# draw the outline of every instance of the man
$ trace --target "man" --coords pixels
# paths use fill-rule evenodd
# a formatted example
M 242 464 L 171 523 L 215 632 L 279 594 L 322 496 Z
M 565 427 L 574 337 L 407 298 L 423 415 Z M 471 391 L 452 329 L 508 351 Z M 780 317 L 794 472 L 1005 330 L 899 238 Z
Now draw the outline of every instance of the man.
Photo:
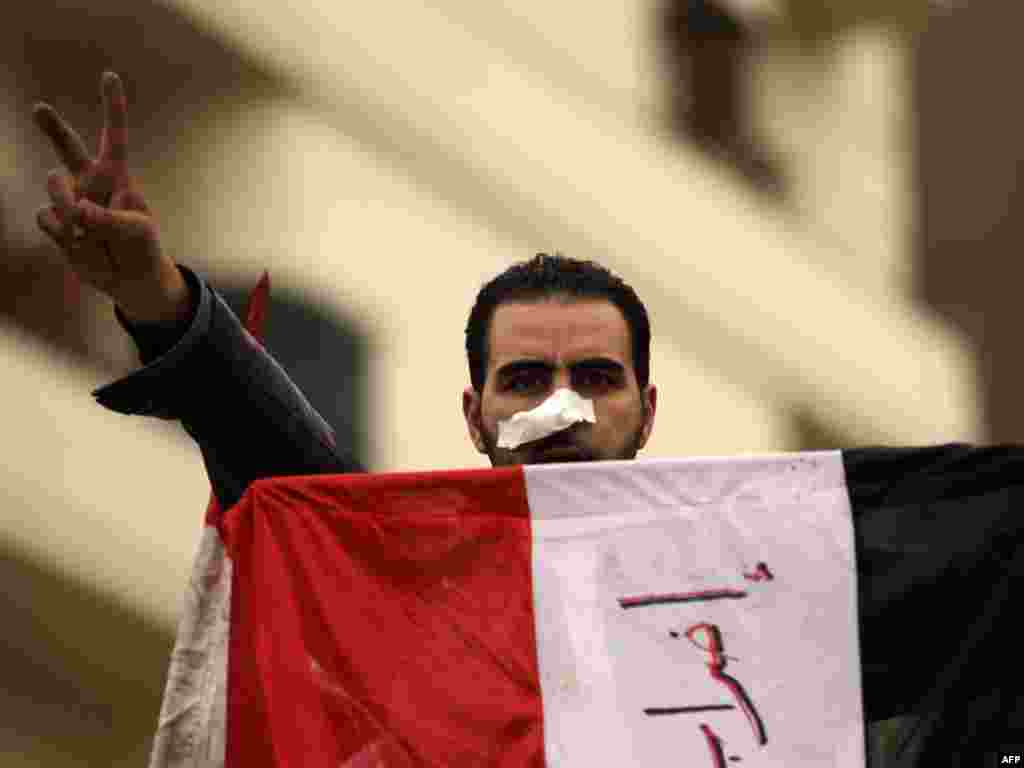
M 102 78 L 106 120 L 96 158 L 90 156 L 78 135 L 47 105 L 36 106 L 35 119 L 52 141 L 66 168 L 49 175 L 50 205 L 38 211 L 38 225 L 60 246 L 78 276 L 114 300 L 117 319 L 138 345 L 143 368 L 94 392 L 100 403 L 118 412 L 178 419 L 200 447 L 216 497 L 224 510 L 234 505 L 251 482 L 260 477 L 365 471 L 335 443 L 330 429 L 270 356 L 249 336 L 221 298 L 195 273 L 167 257 L 161 250 L 156 222 L 130 175 L 126 164 L 125 99 L 119 78 L 109 72 Z M 1021 572 L 1019 515 L 963 515 L 956 498 L 970 495 L 976 479 L 988 473 L 1015 477 L 1023 459 L 1016 449 L 939 448 L 898 451 L 849 451 L 843 459 L 863 476 L 879 478 L 865 492 L 886 498 L 883 518 L 855 521 L 865 709 L 869 721 L 912 712 L 921 716 L 922 764 L 954 765 L 950 752 L 969 741 L 971 749 L 992 748 L 1014 728 L 1024 738 L 1024 705 L 1012 631 L 1001 613 Z M 480 291 L 465 333 L 472 385 L 463 392 L 463 411 L 471 440 L 496 465 L 634 458 L 650 437 L 658 398 L 649 378 L 649 324 L 644 307 L 630 288 L 596 264 L 541 256 L 505 271 Z M 503 445 L 501 427 L 515 415 L 531 410 L 562 389 L 593 401 L 595 419 L 520 445 Z M 1020 484 L 1016 480 L 996 489 L 997 509 L 1014 511 Z M 953 505 L 936 521 L 938 507 L 921 503 L 925 492 Z M 886 486 L 895 467 L 908 478 L 896 496 Z

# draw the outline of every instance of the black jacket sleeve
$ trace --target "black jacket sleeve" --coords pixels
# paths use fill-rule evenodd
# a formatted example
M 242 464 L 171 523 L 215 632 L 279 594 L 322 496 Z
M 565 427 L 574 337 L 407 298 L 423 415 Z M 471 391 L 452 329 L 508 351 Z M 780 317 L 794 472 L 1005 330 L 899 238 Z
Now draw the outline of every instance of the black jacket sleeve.
M 223 510 L 235 505 L 251 482 L 263 477 L 366 472 L 343 447 L 335 446 L 333 430 L 310 404 L 273 357 L 248 332 L 223 299 L 195 272 L 178 264 L 191 292 L 193 312 L 187 324 L 168 330 L 131 323 L 115 306 L 118 323 L 134 338 L 143 368 L 92 392 L 99 404 L 120 413 L 178 420 L 200 448 L 213 490 Z

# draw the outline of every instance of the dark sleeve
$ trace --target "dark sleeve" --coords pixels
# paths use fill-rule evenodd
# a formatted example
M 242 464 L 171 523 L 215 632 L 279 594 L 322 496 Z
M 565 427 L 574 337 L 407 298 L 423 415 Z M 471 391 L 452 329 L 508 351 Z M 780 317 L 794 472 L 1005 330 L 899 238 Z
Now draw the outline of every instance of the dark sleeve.
M 137 345 L 143 368 L 92 392 L 99 404 L 120 413 L 178 420 L 200 448 L 214 492 L 223 509 L 233 507 L 253 480 L 266 477 L 366 471 L 343 448 L 335 446 L 333 430 L 310 404 L 273 357 L 247 332 L 224 300 L 198 274 L 178 264 L 192 295 L 193 311 L 190 321 L 170 330 L 133 324 L 115 307 L 116 318 Z
M 1024 449 L 1012 446 L 976 447 L 965 445 L 948 445 L 929 448 L 848 450 L 843 453 L 852 507 L 857 551 L 860 633 L 865 713 L 869 721 L 907 714 L 918 719 L 924 752 L 934 758 L 961 750 L 995 749 L 999 740 L 1024 731 L 1024 690 L 1017 621 L 1024 606 Z

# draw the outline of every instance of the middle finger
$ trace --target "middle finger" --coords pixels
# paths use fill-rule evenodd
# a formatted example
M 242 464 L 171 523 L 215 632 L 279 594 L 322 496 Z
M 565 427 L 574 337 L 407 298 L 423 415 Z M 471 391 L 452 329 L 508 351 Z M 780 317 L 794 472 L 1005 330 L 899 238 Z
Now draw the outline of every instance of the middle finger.
M 104 103 L 105 117 L 99 152 L 99 162 L 109 161 L 115 173 L 122 172 L 125 166 L 126 146 L 126 103 L 123 83 L 114 72 L 106 71 L 102 79 L 102 99 Z

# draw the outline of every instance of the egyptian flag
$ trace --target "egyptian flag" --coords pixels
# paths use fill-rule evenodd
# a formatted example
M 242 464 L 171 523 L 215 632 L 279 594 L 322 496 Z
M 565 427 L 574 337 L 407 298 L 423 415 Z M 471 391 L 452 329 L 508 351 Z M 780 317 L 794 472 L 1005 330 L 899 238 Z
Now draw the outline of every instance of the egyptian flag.
M 922 449 L 869 449 L 723 458 L 654 459 L 435 472 L 291 477 L 258 480 L 229 511 L 211 501 L 173 655 L 151 765 L 335 768 L 685 766 L 860 767 L 866 763 L 865 721 L 913 714 L 918 753 L 942 751 L 945 766 L 956 750 L 995 749 L 1012 736 L 1021 675 L 1015 625 L 1021 602 L 1010 587 L 1020 584 L 1021 450 L 949 446 Z

